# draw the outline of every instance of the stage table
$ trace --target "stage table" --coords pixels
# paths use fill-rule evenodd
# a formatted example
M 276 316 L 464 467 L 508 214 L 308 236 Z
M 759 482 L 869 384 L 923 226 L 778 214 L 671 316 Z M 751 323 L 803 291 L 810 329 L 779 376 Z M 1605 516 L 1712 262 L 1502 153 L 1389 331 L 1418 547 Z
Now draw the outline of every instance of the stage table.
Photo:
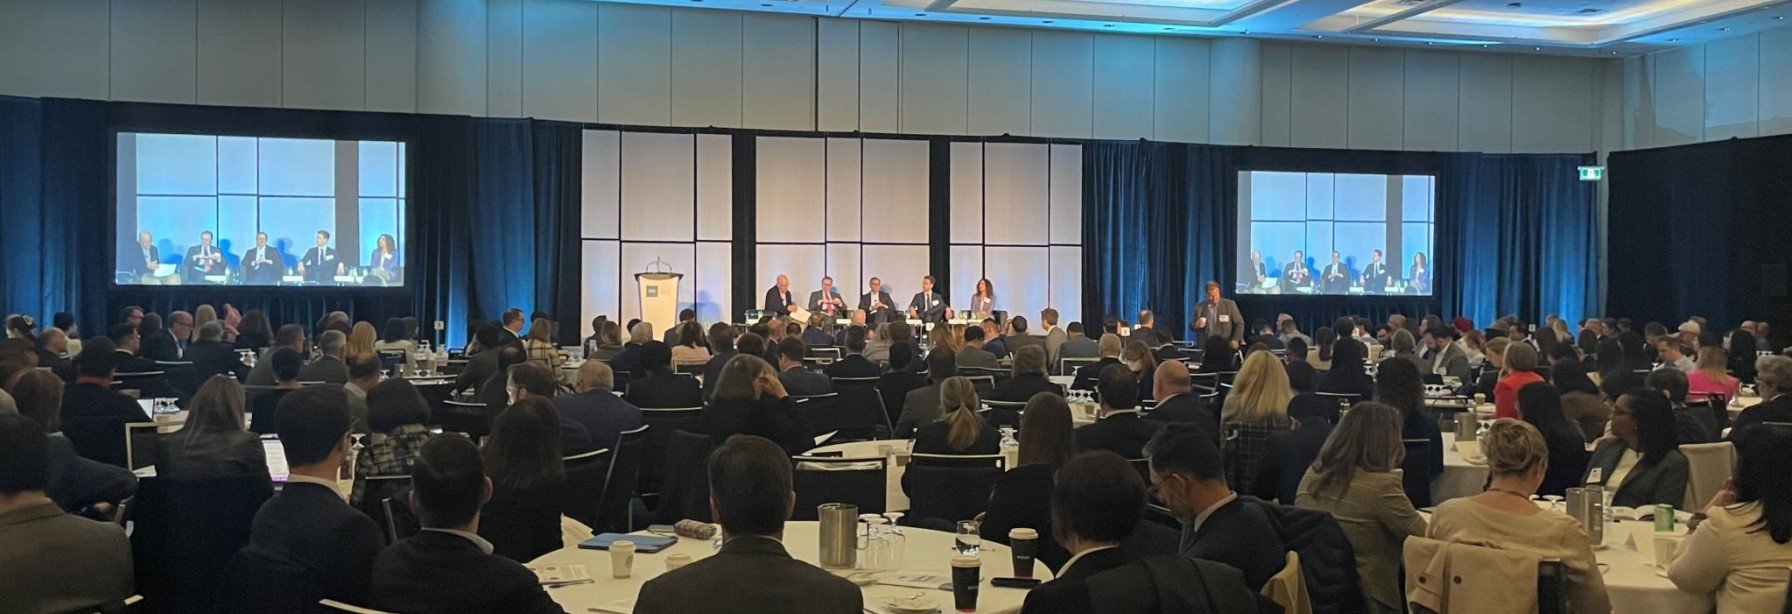
M 715 548 L 711 541 L 680 537 L 677 544 L 657 553 L 637 553 L 630 578 L 613 579 L 608 551 L 563 548 L 532 561 L 530 565 L 584 565 L 594 582 L 549 589 L 549 595 L 569 612 L 632 613 L 641 585 L 665 572 L 665 559 L 672 554 L 685 554 L 696 560 L 714 555 Z M 903 559 L 897 570 L 878 573 L 882 576 L 898 573 L 927 574 L 950 578 L 950 560 L 956 553 L 953 534 L 905 526 L 906 545 L 903 549 Z M 993 587 L 990 578 L 1012 575 L 1011 551 L 1004 545 L 984 541 L 978 556 L 982 564 L 977 613 L 1019 612 L 1026 595 L 1026 590 Z M 936 600 L 945 612 L 953 611 L 951 591 L 872 584 L 863 588 L 866 611 L 882 614 L 890 611 L 882 604 L 885 598 L 923 594 Z M 785 524 L 784 546 L 793 557 L 813 564 L 818 562 L 819 523 L 814 521 L 792 521 Z M 1044 565 L 1035 563 L 1034 577 L 1050 581 L 1053 573 Z M 716 594 L 713 599 L 727 599 L 728 595 Z

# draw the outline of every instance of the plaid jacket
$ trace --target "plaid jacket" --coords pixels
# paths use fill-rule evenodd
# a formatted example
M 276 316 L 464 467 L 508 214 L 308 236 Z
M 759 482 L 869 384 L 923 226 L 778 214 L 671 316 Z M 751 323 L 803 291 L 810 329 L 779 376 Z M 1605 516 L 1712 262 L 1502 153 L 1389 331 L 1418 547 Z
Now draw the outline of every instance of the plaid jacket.
M 402 425 L 387 434 L 373 436 L 374 440 L 363 449 L 357 457 L 355 474 L 357 478 L 351 496 L 351 504 L 359 508 L 367 494 L 368 476 L 409 475 L 420 454 L 420 448 L 431 436 L 427 426 L 413 423 Z M 374 493 L 383 497 L 392 493 Z

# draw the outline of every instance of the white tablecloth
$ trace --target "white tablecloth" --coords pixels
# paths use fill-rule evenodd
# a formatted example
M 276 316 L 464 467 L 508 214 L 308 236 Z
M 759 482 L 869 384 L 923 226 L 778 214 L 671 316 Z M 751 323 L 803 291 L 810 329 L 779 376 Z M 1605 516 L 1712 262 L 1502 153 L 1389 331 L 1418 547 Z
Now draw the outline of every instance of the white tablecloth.
M 566 547 L 536 559 L 531 564 L 584 564 L 595 582 L 550 589 L 549 594 L 569 612 L 631 612 L 642 584 L 664 573 L 666 556 L 677 553 L 687 554 L 695 560 L 711 556 L 715 551 L 710 541 L 680 538 L 678 543 L 658 553 L 636 555 L 631 576 L 625 579 L 612 578 L 609 552 Z M 982 566 L 977 613 L 1018 612 L 1025 599 L 1026 590 L 994 587 L 989 584 L 990 578 L 1012 576 L 1011 551 L 999 544 L 985 542 L 979 556 Z M 904 526 L 907 539 L 900 571 L 950 577 L 950 560 L 955 554 L 952 534 Z M 787 522 L 783 544 L 794 558 L 814 563 L 818 560 L 819 522 Z M 952 611 L 952 594 L 948 591 L 879 585 L 863 587 L 867 611 L 884 612 L 883 598 L 925 594 L 940 603 L 944 612 Z M 1035 564 L 1034 577 L 1050 581 L 1053 573 L 1043 565 Z M 715 599 L 726 599 L 727 595 L 715 595 Z
M 874 458 L 879 456 L 879 446 L 890 446 L 895 450 L 908 450 L 912 448 L 912 440 L 874 440 L 869 441 L 834 444 L 815 448 L 804 454 L 813 455 L 838 453 L 847 458 Z M 906 469 L 893 459 L 887 466 L 886 497 L 886 511 L 908 511 L 910 502 L 901 485 L 901 479 Z
M 1467 461 L 1455 447 L 1455 434 L 1451 432 L 1442 433 L 1444 448 L 1444 469 L 1434 480 L 1432 484 L 1433 505 L 1449 499 L 1476 495 L 1482 493 L 1489 474 L 1485 464 L 1474 464 Z

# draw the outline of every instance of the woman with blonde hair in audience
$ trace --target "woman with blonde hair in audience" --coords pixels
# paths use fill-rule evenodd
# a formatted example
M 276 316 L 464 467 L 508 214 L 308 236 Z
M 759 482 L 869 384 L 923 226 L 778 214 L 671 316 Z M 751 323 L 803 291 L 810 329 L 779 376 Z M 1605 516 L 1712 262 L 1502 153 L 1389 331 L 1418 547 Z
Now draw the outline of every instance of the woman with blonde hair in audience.
M 671 348 L 672 363 L 676 366 L 698 365 L 706 364 L 712 356 L 712 352 L 702 326 L 696 320 L 690 320 L 680 325 L 677 330 L 677 344 Z
M 546 367 L 558 376 L 560 366 L 565 362 L 553 338 L 555 324 L 546 318 L 536 318 L 531 323 L 530 329 L 524 339 L 528 362 L 532 362 Z
M 1611 613 L 1612 606 L 1586 532 L 1579 522 L 1564 513 L 1543 509 L 1530 500 L 1542 483 L 1547 471 L 1548 451 L 1542 436 L 1535 426 L 1510 418 L 1497 420 L 1488 430 L 1482 445 L 1491 477 L 1489 489 L 1479 495 L 1448 500 L 1437 506 L 1427 536 L 1433 539 L 1516 551 L 1561 561 L 1566 569 L 1569 610 L 1578 614 Z M 1779 572 L 1783 585 L 1785 573 L 1783 566 Z
M 998 431 L 986 423 L 979 413 L 981 402 L 972 382 L 964 376 L 947 378 L 940 387 L 941 403 L 941 419 L 916 430 L 913 452 L 924 454 L 996 454 L 1000 452 Z
M 1022 527 L 1035 529 L 1040 536 L 1036 558 L 1052 569 L 1060 569 L 1071 555 L 1063 546 L 1052 539 L 1050 497 L 1056 471 L 1075 454 L 1074 427 L 1067 401 L 1060 395 L 1041 392 L 1028 399 L 1019 429 L 1019 457 L 1015 465 L 1003 474 L 992 487 L 986 512 L 981 516 L 980 532 L 989 540 L 1007 545 L 1010 528 Z
M 875 326 L 873 333 L 867 343 L 865 349 L 862 353 L 865 359 L 874 363 L 890 361 L 890 349 L 893 345 L 891 337 L 891 324 L 886 323 Z
M 1696 368 L 1687 374 L 1689 400 L 1694 402 L 1722 397 L 1726 401 L 1737 397 L 1741 380 L 1728 374 L 1729 357 L 1724 348 L 1717 345 L 1707 345 L 1698 348 Z
M 1143 341 L 1133 341 L 1126 345 L 1120 357 L 1121 363 L 1136 375 L 1139 380 L 1140 400 L 1151 400 L 1153 379 L 1157 362 L 1150 348 Z
M 936 345 L 950 349 L 955 355 L 962 351 L 965 345 L 964 332 L 967 326 L 963 324 L 949 324 L 944 335 L 938 335 Z
M 1380 613 L 1404 612 L 1399 576 L 1404 540 L 1409 536 L 1423 536 L 1427 526 L 1405 493 L 1400 468 L 1405 457 L 1401 433 L 1404 419 L 1400 410 L 1384 403 L 1366 402 L 1353 406 L 1329 435 L 1318 456 L 1301 481 L 1295 501 L 1298 506 L 1327 512 L 1337 519 L 1353 549 L 1369 611 Z
M 232 376 L 218 375 L 206 380 L 189 402 L 186 423 L 177 431 L 160 435 L 155 440 L 154 457 L 158 478 L 164 480 L 207 479 L 250 475 L 268 481 L 269 476 L 265 453 L 257 435 L 246 431 L 244 389 Z
M 588 341 L 588 345 L 586 358 L 606 361 L 611 359 L 624 348 L 621 338 L 621 325 L 613 320 L 607 320 L 603 323 L 601 331 L 594 335 L 597 339 Z
M 378 339 L 377 331 L 371 323 L 364 321 L 360 321 L 355 323 L 348 335 L 348 339 L 346 356 L 354 356 L 362 354 L 371 354 L 375 353 L 374 346 Z
M 1683 591 L 1698 594 L 1716 594 L 1717 614 L 1778 612 L 1788 597 L 1787 569 L 1792 566 L 1792 485 L 1785 477 L 1792 473 L 1792 431 L 1776 426 L 1755 426 L 1734 437 L 1738 456 L 1735 479 L 1725 485 L 1700 514 L 1704 520 L 1694 523 L 1692 533 L 1677 547 L 1675 558 L 1666 570 L 1668 578 Z
M 1253 352 L 1246 359 L 1233 381 L 1233 389 L 1222 404 L 1221 423 L 1239 423 L 1273 425 L 1288 425 L 1287 406 L 1293 395 L 1286 370 L 1271 352 Z

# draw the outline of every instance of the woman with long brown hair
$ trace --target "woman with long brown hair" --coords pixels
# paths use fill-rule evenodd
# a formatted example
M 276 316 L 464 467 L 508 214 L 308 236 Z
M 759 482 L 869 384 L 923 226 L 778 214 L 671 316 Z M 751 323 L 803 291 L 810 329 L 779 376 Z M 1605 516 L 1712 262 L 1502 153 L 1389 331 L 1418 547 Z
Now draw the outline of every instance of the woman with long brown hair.
M 1051 535 L 1050 495 L 1057 471 L 1076 453 L 1073 423 L 1068 405 L 1062 395 L 1039 393 L 1028 399 L 1020 425 L 1018 462 L 1001 476 L 992 488 L 987 509 L 981 520 L 980 531 L 987 540 L 1007 544 L 1010 528 L 1021 527 L 1036 529 L 1041 536 L 1036 558 L 1052 569 L 1060 568 L 1069 559 L 1069 552 L 1054 540 L 1045 538 Z
M 1316 460 L 1302 480 L 1295 501 L 1298 506 L 1330 512 L 1339 522 L 1352 545 L 1369 611 L 1395 613 L 1404 611 L 1398 571 L 1405 537 L 1424 535 L 1427 526 L 1405 493 L 1399 468 L 1405 456 L 1401 435 L 1403 417 L 1400 410 L 1385 404 L 1367 401 L 1351 408 L 1327 439 Z
M 523 563 L 561 547 L 559 521 L 564 472 L 559 442 L 560 421 L 549 399 L 530 395 L 518 400 L 498 414 L 492 423 L 490 435 L 481 451 L 487 474 L 492 483 L 492 496 L 483 509 L 478 533 L 494 545 L 494 553 Z

